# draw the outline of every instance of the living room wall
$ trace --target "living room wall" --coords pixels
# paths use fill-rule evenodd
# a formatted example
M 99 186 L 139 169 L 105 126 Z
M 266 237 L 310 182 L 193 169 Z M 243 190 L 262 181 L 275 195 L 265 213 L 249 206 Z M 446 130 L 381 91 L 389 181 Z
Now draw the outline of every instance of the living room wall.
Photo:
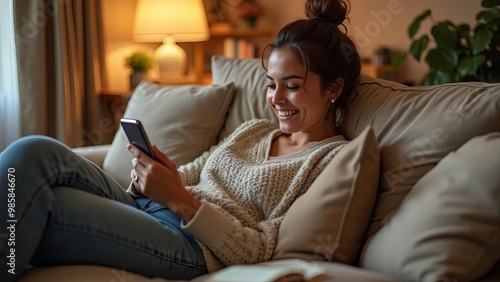
M 432 9 L 433 17 L 438 21 L 448 18 L 454 22 L 464 22 L 473 23 L 477 12 L 480 8 L 480 0 L 461 1 L 459 6 L 456 0 L 362 0 L 350 0 L 351 4 L 350 22 L 347 26 L 349 34 L 354 38 L 358 45 L 362 57 L 372 57 L 375 51 L 381 47 L 387 47 L 393 50 L 406 50 L 410 43 L 407 33 L 407 29 L 412 20 L 425 9 Z M 104 0 L 103 5 L 104 15 L 104 31 L 106 38 L 106 61 L 108 72 L 109 89 L 123 90 L 128 87 L 128 71 L 123 65 L 124 57 L 137 48 L 152 51 L 160 44 L 140 44 L 132 41 L 131 34 L 135 0 Z M 266 28 L 276 32 L 287 23 L 296 19 L 304 17 L 303 9 L 305 0 L 275 0 L 269 1 L 259 0 L 266 9 L 266 13 L 259 21 L 257 26 Z M 403 65 L 407 81 L 416 82 L 422 78 L 426 71 L 426 66 L 410 58 Z M 181 44 L 189 54 L 192 50 L 192 46 L 188 44 Z M 422 30 L 428 30 L 430 23 L 426 22 L 421 26 Z

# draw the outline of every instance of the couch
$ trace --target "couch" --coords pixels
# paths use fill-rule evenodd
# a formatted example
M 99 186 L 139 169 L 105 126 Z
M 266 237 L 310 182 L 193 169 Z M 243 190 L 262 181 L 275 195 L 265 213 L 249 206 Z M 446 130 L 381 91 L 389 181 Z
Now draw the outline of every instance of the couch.
M 297 199 L 283 221 L 273 259 L 296 258 L 314 261 L 332 274 L 327 281 L 500 281 L 500 85 L 472 82 L 423 87 L 411 87 L 361 74 L 360 81 L 350 99 L 349 113 L 345 121 L 345 135 L 352 142 L 339 153 L 306 193 Z M 179 165 L 186 163 L 225 138 L 241 123 L 252 118 L 276 119 L 266 105 L 264 72 L 258 59 L 239 60 L 216 56 L 212 58 L 213 85 L 167 86 L 143 82 L 135 89 L 124 116 L 142 119 L 151 140 Z M 78 265 L 35 268 L 24 275 L 20 281 L 167 281 L 159 278 L 149 278 L 122 270 L 99 266 Z M 102 167 L 124 186 L 128 185 L 131 155 L 125 150 L 126 138 L 119 129 L 112 144 L 74 149 Z M 192 280 L 209 282 L 212 273 Z

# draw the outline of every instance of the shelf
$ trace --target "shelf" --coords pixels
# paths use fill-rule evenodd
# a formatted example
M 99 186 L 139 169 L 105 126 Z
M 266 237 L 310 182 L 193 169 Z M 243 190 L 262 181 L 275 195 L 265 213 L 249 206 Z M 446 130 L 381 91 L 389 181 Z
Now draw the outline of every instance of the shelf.
M 211 57 L 215 55 L 224 55 L 224 50 L 223 45 L 226 38 L 248 39 L 254 42 L 258 41 L 258 39 L 262 39 L 271 38 L 273 34 L 272 30 L 252 28 L 245 29 L 241 28 L 230 28 L 226 27 L 224 28 L 210 29 L 211 38 L 207 41 L 201 42 L 195 42 L 194 47 L 194 74 L 196 82 L 202 84 L 210 84 L 212 81 L 210 70 Z
M 237 29 L 233 28 L 231 29 L 222 29 L 210 30 L 210 35 L 215 38 L 220 37 L 247 37 L 245 38 L 254 37 L 267 37 L 272 35 L 272 32 L 270 30 L 258 29 Z
M 366 63 L 362 63 L 361 70 L 361 72 L 371 76 L 388 80 L 396 81 L 402 83 L 404 79 L 403 71 L 399 70 L 396 72 L 393 71 L 393 69 L 392 65 L 378 65 Z

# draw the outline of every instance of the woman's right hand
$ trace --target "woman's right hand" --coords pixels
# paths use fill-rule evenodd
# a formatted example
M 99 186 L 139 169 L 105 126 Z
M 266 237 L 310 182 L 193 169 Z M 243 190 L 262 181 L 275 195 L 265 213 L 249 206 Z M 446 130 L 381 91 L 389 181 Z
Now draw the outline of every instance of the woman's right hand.
M 127 148 L 135 157 L 132 161 L 133 168 L 131 175 L 136 192 L 145 196 L 165 206 L 175 212 L 187 222 L 193 217 L 201 203 L 189 192 L 185 189 L 175 163 L 173 162 L 154 145 L 152 147 L 157 160 L 153 159 L 136 147 L 129 144 Z

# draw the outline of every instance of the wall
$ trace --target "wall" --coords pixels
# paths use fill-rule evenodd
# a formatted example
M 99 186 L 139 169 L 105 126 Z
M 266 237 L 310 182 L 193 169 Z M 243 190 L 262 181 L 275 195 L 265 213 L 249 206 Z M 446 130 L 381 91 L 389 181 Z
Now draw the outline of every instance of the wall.
M 414 18 L 424 10 L 428 8 L 432 10 L 433 16 L 437 21 L 448 19 L 457 23 L 463 22 L 474 23 L 476 13 L 481 9 L 480 0 L 457 1 L 453 0 L 350 0 L 351 4 L 350 22 L 347 26 L 349 34 L 354 38 L 363 57 L 371 57 L 379 47 L 385 46 L 395 50 L 405 50 L 411 45 L 407 33 L 407 28 Z M 141 44 L 132 42 L 130 33 L 132 25 L 135 0 L 104 0 L 103 4 L 104 16 L 104 25 L 106 40 L 106 60 L 108 71 L 109 88 L 122 90 L 128 88 L 128 71 L 123 65 L 124 57 L 136 49 L 142 49 L 151 52 L 160 44 Z M 258 23 L 258 27 L 264 27 L 276 32 L 287 23 L 296 19 L 304 17 L 303 9 L 305 0 L 259 0 L 266 8 L 266 14 Z M 409 57 L 404 65 L 407 81 L 419 81 L 426 72 L 426 66 Z M 426 22 L 421 27 L 421 31 L 427 31 L 430 23 Z M 191 46 L 190 44 L 182 44 L 189 54 Z
M 433 18 L 437 21 L 448 19 L 455 23 L 467 22 L 471 24 L 475 23 L 475 15 L 481 8 L 481 0 L 469 0 L 465 1 L 449 0 L 351 0 L 350 24 L 347 24 L 348 32 L 355 40 L 362 57 L 371 57 L 379 47 L 386 46 L 394 50 L 406 51 L 411 43 L 407 31 L 408 27 L 415 17 L 426 9 L 431 9 Z M 269 14 L 273 17 L 268 17 L 261 23 L 271 27 L 275 30 L 292 20 L 304 16 L 303 9 L 305 0 L 296 0 L 266 1 L 260 0 L 268 6 Z M 406 80 L 415 82 L 421 80 L 427 71 L 426 65 L 418 62 L 412 58 L 408 58 L 404 65 Z M 429 20 L 421 25 L 421 31 L 428 31 L 430 26 Z

